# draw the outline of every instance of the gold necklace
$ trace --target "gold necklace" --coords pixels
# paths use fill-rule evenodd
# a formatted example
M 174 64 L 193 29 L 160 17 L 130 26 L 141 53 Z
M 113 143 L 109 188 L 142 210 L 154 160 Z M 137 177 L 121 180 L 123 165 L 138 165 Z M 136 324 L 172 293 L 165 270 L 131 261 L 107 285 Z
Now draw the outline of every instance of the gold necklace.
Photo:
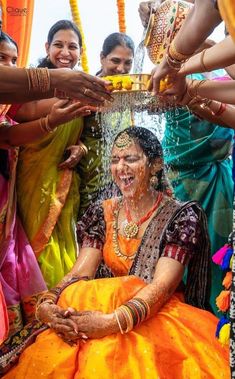
M 163 196 L 162 192 L 159 192 L 157 198 L 154 203 L 152 207 L 148 210 L 148 212 L 137 221 L 136 222 L 132 221 L 130 210 L 128 208 L 126 203 L 124 203 L 124 207 L 127 221 L 123 229 L 124 236 L 128 239 L 133 238 L 137 236 L 139 231 L 139 227 L 152 216 L 156 209 L 159 207 L 162 200 Z
M 117 208 L 114 210 L 113 215 L 114 213 L 113 230 L 113 238 L 112 238 L 114 250 L 116 256 L 124 258 L 126 260 L 134 260 L 135 257 L 137 253 L 137 251 L 135 252 L 131 255 L 127 255 L 123 253 L 120 249 L 118 241 L 118 218 L 121 206 L 122 206 L 122 199 L 119 199 L 117 204 Z M 157 216 L 161 211 L 167 202 L 167 199 L 163 198 L 162 200 L 162 204 L 159 206 L 154 217 L 158 217 Z
M 119 246 L 118 239 L 118 218 L 120 210 L 122 204 L 122 200 L 120 199 L 118 202 L 117 207 L 114 211 L 113 231 L 113 238 L 112 238 L 114 250 L 116 256 L 121 257 L 126 260 L 134 260 L 137 252 L 136 250 L 132 255 L 127 255 L 121 251 Z

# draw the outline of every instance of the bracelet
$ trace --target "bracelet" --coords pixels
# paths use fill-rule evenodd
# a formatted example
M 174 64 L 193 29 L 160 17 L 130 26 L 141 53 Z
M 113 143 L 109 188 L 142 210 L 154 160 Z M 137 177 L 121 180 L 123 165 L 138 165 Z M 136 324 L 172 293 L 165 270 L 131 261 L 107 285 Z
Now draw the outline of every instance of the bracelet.
M 226 104 L 221 102 L 218 111 L 214 112 L 211 110 L 212 115 L 215 116 L 221 116 L 222 112 L 223 114 L 225 110 L 226 110 L 227 106 Z
M 170 67 L 176 71 L 179 71 L 181 68 L 181 62 L 176 61 L 172 58 L 171 57 L 168 52 L 165 55 L 166 60 L 169 66 Z
M 45 132 L 50 133 L 54 132 L 57 128 L 56 126 L 56 128 L 52 128 L 49 124 L 49 115 L 46 115 L 48 116 L 39 119 L 39 124 L 41 129 Z
M 205 49 L 201 52 L 200 57 L 200 64 L 204 71 L 204 72 L 208 72 L 209 71 L 205 65 L 204 61 L 205 53 L 207 49 Z
M 82 151 L 84 156 L 88 154 L 88 149 L 80 140 L 77 145 L 81 148 Z
M 115 310 L 114 313 L 118 326 L 121 334 L 124 334 L 124 332 L 121 325 L 118 314 L 117 310 Z
M 207 79 L 199 80 L 197 80 L 193 79 L 190 85 L 189 87 L 188 85 L 187 91 L 188 95 L 193 99 L 194 98 L 199 98 L 200 100 L 200 96 L 198 96 L 198 91 L 199 87 L 203 85 L 206 81 L 208 81 Z M 195 91 L 194 93 L 190 92 L 190 90 Z M 193 83 L 196 82 L 195 86 L 194 87 Z
M 28 80 L 28 85 L 29 91 L 35 91 L 44 93 L 50 91 L 50 78 L 49 69 L 47 68 L 31 68 L 29 69 L 25 69 L 26 71 L 27 76 Z
M 175 40 L 173 40 L 170 45 L 169 48 L 168 52 L 171 58 L 179 62 L 184 62 L 190 58 L 192 54 L 183 54 L 177 51 L 175 44 Z
M 120 330 L 121 334 L 127 333 L 133 329 L 133 327 L 137 326 L 138 325 L 147 318 L 149 317 L 150 313 L 150 307 L 148 303 L 144 300 L 140 298 L 133 298 L 126 303 L 122 305 L 114 311 L 115 317 Z M 120 317 L 122 317 L 122 318 L 125 323 L 125 327 L 121 324 Z

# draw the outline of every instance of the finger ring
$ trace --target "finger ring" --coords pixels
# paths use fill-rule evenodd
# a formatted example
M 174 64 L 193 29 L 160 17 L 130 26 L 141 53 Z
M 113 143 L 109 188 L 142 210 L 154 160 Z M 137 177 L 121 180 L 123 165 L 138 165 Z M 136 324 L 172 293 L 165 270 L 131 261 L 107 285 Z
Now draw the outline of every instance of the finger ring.
M 173 97 L 174 102 L 175 101 L 177 100 L 177 96 L 175 94 Z
M 86 95 L 89 90 L 87 87 L 85 90 L 84 88 L 84 95 Z

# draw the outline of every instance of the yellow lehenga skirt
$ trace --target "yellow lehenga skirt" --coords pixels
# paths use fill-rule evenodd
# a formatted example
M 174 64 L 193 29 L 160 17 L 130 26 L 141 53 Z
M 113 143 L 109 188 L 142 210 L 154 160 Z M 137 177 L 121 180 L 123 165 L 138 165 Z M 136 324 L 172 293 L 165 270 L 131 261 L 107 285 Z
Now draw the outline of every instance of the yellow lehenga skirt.
M 41 378 L 54 379 L 106 379 L 110 378 L 123 379 L 218 379 L 229 379 L 228 348 L 222 346 L 214 336 L 217 322 L 217 318 L 210 313 L 188 305 L 180 301 L 180 297 L 176 293 L 158 313 L 157 315 L 146 321 L 127 334 L 115 334 L 99 339 L 90 339 L 86 343 L 78 342 L 76 346 L 71 347 L 60 339 L 52 330 L 47 330 L 37 337 L 36 342 L 26 349 L 21 356 L 18 365 L 5 375 L 3 379 L 33 379 L 37 376 Z M 142 280 L 133 276 L 120 277 L 77 282 L 64 289 L 58 304 L 64 308 L 71 306 L 79 310 L 98 310 L 109 313 L 136 294 L 145 284 Z

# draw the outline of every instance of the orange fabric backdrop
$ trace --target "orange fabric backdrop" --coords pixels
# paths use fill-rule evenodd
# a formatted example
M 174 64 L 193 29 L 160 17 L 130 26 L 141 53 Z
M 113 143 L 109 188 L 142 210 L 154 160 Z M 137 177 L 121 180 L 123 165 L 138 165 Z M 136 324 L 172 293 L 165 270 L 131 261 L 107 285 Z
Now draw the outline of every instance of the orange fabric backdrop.
M 28 62 L 30 42 L 32 25 L 34 6 L 34 0 L 0 0 L 0 4 L 2 8 L 3 27 L 3 31 L 7 33 L 17 42 L 19 49 L 19 57 L 17 63 L 18 67 L 25 67 Z

